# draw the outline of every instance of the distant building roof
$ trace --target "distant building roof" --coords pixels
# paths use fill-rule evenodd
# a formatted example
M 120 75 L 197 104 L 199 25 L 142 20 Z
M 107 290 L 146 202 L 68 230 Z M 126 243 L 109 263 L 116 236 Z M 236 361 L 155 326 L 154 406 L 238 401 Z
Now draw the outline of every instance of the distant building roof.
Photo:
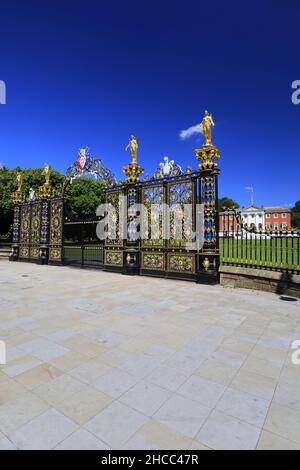
M 273 211 L 283 211 L 288 212 L 292 209 L 289 208 L 276 206 L 271 206 L 269 207 L 264 207 L 264 210 Z
M 264 210 L 264 207 L 262 206 L 249 205 L 251 206 L 243 207 L 242 206 L 241 211 L 260 211 Z

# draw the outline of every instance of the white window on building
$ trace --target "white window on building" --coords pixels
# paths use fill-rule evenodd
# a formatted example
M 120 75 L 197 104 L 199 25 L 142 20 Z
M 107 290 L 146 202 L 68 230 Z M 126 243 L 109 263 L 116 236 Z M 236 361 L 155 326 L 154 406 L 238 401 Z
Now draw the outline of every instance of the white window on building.
M 266 215 L 266 218 L 270 218 L 270 214 L 268 212 Z
M 286 213 L 282 213 L 282 218 L 286 218 Z
M 266 223 L 266 229 L 270 229 L 270 223 Z
M 275 223 L 274 226 L 274 230 L 278 230 L 278 223 Z
M 278 213 L 274 213 L 274 218 L 278 218 Z
M 282 230 L 287 230 L 287 224 L 286 223 L 282 223 Z
M 255 214 L 251 214 L 251 218 L 254 218 L 255 216 Z

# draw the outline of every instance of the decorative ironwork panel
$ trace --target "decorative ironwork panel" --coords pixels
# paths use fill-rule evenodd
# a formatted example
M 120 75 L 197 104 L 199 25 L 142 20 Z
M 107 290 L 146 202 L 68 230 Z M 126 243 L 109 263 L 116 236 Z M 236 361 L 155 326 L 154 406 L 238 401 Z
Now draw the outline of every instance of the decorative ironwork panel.
M 19 257 L 22 258 L 29 258 L 29 246 L 27 246 L 21 245 L 20 248 L 19 253 Z
M 110 204 L 114 207 L 115 211 L 109 211 L 108 216 L 108 224 L 107 222 L 108 230 L 107 237 L 105 241 L 105 245 L 112 246 L 123 246 L 122 229 L 120 223 L 120 214 L 122 210 L 122 204 L 119 196 L 123 196 L 123 191 L 112 191 L 106 193 L 106 203 Z M 115 233 L 112 232 L 115 230 Z
M 128 203 L 127 201 L 128 207 L 128 213 L 127 211 L 128 217 L 127 234 L 127 238 L 130 242 L 137 239 L 137 233 L 136 212 L 134 208 L 134 207 L 137 202 L 137 190 L 134 188 L 130 188 L 128 191 Z
M 156 253 L 152 252 L 152 253 L 143 252 L 142 255 L 142 260 L 141 267 L 142 269 L 158 271 L 164 271 L 165 269 L 165 257 L 163 253 Z
M 30 237 L 30 231 L 31 211 L 31 206 L 27 204 L 24 204 L 21 208 L 21 217 L 20 238 L 20 243 L 29 245 Z
M 204 205 L 204 243 L 207 245 L 216 245 L 216 222 L 215 191 L 215 179 L 213 175 L 202 177 L 202 202 Z
M 41 216 L 41 223 L 40 240 L 42 244 L 46 244 L 48 242 L 49 230 L 49 203 L 46 201 L 42 203 Z
M 106 251 L 105 254 L 105 264 L 107 265 L 118 266 L 122 266 L 123 262 L 123 252 L 121 251 Z
M 30 258 L 38 258 L 39 256 L 40 233 L 41 219 L 41 204 L 39 201 L 38 203 L 34 203 L 32 206 L 31 215 L 31 221 L 30 244 Z
M 168 266 L 167 270 L 172 272 L 185 273 L 195 273 L 195 255 L 185 254 L 168 254 Z
M 62 259 L 62 255 L 63 221 L 63 199 L 52 199 L 50 207 L 50 220 L 49 243 L 49 261 L 56 262 L 60 262 Z
M 21 208 L 21 212 L 20 233 L 20 246 L 19 257 L 22 258 L 28 258 L 30 253 L 29 249 L 30 243 L 31 220 L 31 205 L 27 204 L 23 204 Z
M 192 241 L 193 237 L 192 233 L 194 224 L 193 221 L 194 214 L 193 213 L 192 204 L 194 204 L 194 190 L 192 180 L 182 182 L 170 183 L 168 186 L 168 199 L 170 210 L 170 238 L 168 243 L 170 247 L 178 247 L 184 245 L 188 242 Z M 189 205 L 190 215 L 190 221 L 187 220 L 188 215 L 187 208 L 185 210 L 185 205 Z M 180 238 L 178 238 L 178 233 L 179 231 Z
M 160 247 L 164 246 L 163 233 L 164 215 L 161 209 L 156 215 L 152 210 L 153 205 L 161 206 L 164 210 L 163 206 L 164 200 L 164 185 L 156 185 L 142 188 L 142 202 L 148 211 L 142 215 L 143 233 L 145 238 L 142 242 L 142 245 L 146 247 L 153 247 L 155 246 Z
M 12 239 L 13 243 L 18 243 L 19 241 L 20 223 L 21 209 L 19 205 L 16 205 L 14 211 L 13 231 Z

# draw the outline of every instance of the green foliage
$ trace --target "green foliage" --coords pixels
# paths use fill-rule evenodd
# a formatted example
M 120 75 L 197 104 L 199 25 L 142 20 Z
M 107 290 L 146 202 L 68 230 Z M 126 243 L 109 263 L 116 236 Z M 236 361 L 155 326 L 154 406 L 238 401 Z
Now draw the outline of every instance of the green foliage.
M 0 233 L 5 233 L 8 231 L 13 219 L 13 205 L 12 194 L 17 188 L 17 171 L 23 171 L 23 191 L 26 197 L 29 193 L 29 189 L 33 188 L 37 193 L 40 186 L 44 183 L 45 179 L 43 172 L 43 169 L 37 168 L 30 168 L 23 170 L 19 167 L 11 169 L 4 166 L 0 169 Z M 51 184 L 55 191 L 60 191 L 64 177 L 61 173 L 53 170 L 50 179 Z
M 224 210 L 225 209 L 235 209 L 240 207 L 239 204 L 230 198 L 228 197 L 223 197 L 218 200 L 218 206 L 220 211 Z
M 30 188 L 34 188 L 37 196 L 39 188 L 45 181 L 45 177 L 43 173 L 43 169 L 37 168 L 30 168 L 23 170 L 19 167 L 11 169 L 4 166 L 0 170 L 0 233 L 4 234 L 8 231 L 13 220 L 13 206 L 12 194 L 17 188 L 17 171 L 23 171 L 23 192 L 27 198 Z M 102 181 L 97 181 L 92 178 L 80 178 L 73 181 L 73 183 L 68 185 L 65 193 L 67 210 L 68 215 L 73 218 L 93 217 L 99 204 L 104 198 L 103 189 L 105 185 Z M 52 170 L 50 178 L 50 182 L 55 193 L 60 193 L 65 176 L 58 171 Z
M 299 228 L 300 226 L 300 200 L 299 200 L 297 201 L 296 201 L 295 205 L 291 210 L 292 227 L 295 228 Z
M 99 204 L 104 201 L 104 195 L 103 190 L 106 184 L 102 181 L 98 181 L 92 178 L 78 178 L 68 185 L 65 194 L 67 216 L 73 219 L 76 218 L 85 218 L 94 217 L 96 213 L 96 210 Z

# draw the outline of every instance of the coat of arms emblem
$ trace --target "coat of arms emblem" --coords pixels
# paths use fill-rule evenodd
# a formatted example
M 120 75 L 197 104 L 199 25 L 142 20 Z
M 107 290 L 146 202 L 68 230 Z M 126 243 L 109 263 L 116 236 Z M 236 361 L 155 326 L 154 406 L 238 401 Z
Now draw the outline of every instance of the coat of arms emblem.
M 77 158 L 77 165 L 80 172 L 84 172 L 86 166 L 88 166 L 89 157 L 88 152 L 88 147 L 87 147 L 83 149 L 79 149 L 78 155 Z

